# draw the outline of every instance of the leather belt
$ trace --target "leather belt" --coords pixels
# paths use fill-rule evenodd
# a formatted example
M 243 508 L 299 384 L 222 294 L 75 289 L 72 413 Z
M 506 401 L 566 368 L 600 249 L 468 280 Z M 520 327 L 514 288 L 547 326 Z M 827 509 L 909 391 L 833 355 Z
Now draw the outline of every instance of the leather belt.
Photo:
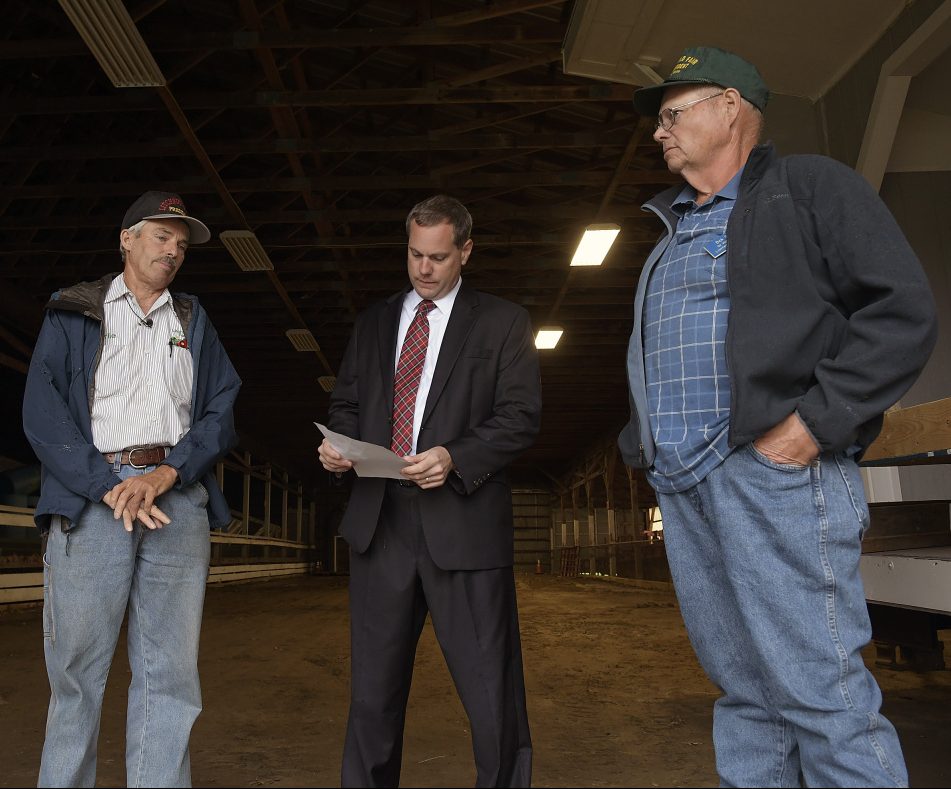
M 165 446 L 156 447 L 138 447 L 124 450 L 120 453 L 102 453 L 104 458 L 110 463 L 115 463 L 116 455 L 120 455 L 120 464 L 129 465 L 135 468 L 143 468 L 147 466 L 158 465 L 168 456 L 171 447 Z

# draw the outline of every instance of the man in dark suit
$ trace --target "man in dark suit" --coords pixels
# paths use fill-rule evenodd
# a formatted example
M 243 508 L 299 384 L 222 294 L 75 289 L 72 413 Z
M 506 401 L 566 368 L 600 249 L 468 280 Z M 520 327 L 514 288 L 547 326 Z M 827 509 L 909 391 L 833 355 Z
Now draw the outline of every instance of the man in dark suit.
M 464 286 L 460 274 L 472 251 L 471 216 L 455 198 L 435 196 L 416 205 L 407 217 L 409 288 L 359 315 L 330 400 L 329 428 L 344 435 L 391 448 L 409 462 L 400 480 L 357 477 L 340 530 L 350 545 L 351 705 L 342 766 L 342 786 L 395 786 L 399 783 L 405 715 L 417 642 L 428 613 L 470 722 L 478 786 L 530 786 L 532 753 L 526 708 L 514 580 L 512 502 L 506 467 L 532 443 L 539 427 L 541 406 L 539 370 L 528 313 L 517 305 Z M 353 467 L 326 439 L 318 450 L 323 467 L 339 476 Z

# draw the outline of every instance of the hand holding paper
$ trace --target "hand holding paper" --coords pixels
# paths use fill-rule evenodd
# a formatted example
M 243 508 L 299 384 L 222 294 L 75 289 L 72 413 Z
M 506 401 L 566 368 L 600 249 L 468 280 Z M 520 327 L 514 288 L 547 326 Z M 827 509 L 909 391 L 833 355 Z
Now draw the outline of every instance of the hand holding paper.
M 379 477 L 395 479 L 404 479 L 399 470 L 410 464 L 389 449 L 373 444 L 357 440 L 332 431 L 322 424 L 314 423 L 325 437 L 342 456 L 352 462 L 354 471 L 361 477 Z

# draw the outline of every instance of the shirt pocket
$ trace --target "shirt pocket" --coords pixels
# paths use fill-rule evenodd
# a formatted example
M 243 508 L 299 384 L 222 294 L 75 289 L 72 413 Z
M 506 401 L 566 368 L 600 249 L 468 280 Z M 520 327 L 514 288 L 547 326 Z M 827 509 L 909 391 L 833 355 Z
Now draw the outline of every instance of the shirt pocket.
M 185 406 L 190 406 L 192 393 L 193 371 L 193 365 L 191 353 L 189 349 L 170 344 L 169 351 L 166 355 L 164 368 L 166 387 L 169 394 L 176 403 Z

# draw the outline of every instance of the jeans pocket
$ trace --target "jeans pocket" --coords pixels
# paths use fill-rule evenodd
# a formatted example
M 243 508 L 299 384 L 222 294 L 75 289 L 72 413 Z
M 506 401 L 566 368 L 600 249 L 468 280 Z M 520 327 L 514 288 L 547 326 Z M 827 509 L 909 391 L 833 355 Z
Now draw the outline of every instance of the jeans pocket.
M 48 553 L 44 553 L 42 558 L 43 562 L 43 574 L 44 578 L 43 587 L 43 631 L 44 639 L 48 639 L 52 645 L 55 641 L 55 635 L 54 620 L 52 608 L 53 604 L 53 576 L 52 567 L 49 561 Z
M 834 458 L 847 490 L 850 502 L 861 527 L 861 534 L 863 538 L 870 526 L 870 514 L 865 495 L 864 486 L 858 466 L 850 457 L 837 454 Z
M 757 462 L 769 468 L 783 471 L 789 473 L 795 473 L 807 471 L 812 467 L 809 465 L 804 465 L 796 463 L 778 463 L 772 460 L 759 451 L 751 441 L 747 446 L 750 453 Z
M 209 495 L 207 490 L 201 481 L 196 481 L 193 485 L 194 490 L 199 494 L 199 504 L 196 506 L 202 507 L 206 507 L 209 500 Z

